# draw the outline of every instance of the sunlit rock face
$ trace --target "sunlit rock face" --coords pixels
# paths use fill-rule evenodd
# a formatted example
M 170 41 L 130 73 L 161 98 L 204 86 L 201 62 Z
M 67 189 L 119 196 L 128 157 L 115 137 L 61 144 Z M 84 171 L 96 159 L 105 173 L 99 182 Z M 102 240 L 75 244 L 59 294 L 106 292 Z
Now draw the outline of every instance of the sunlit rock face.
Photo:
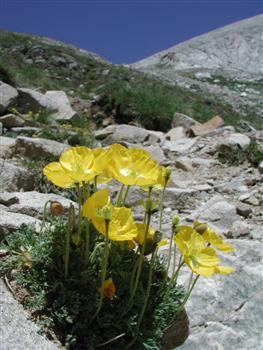
M 162 78 L 163 79 L 180 85 L 193 90 L 204 91 L 208 91 L 223 98 L 237 109 L 244 104 L 250 102 L 260 116 L 262 112 L 262 106 L 263 100 L 260 96 L 262 91 L 263 67 L 263 15 L 259 15 L 245 20 L 240 21 L 199 36 L 160 52 L 133 64 L 132 66 L 137 69 Z

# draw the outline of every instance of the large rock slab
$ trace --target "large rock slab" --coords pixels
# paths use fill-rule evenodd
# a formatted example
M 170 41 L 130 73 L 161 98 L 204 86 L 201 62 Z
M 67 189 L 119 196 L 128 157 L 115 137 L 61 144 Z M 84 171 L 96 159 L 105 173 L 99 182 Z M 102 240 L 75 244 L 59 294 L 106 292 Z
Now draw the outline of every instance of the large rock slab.
M 12 155 L 14 148 L 15 143 L 15 139 L 13 138 L 2 136 L 0 136 L 0 158 L 8 158 Z
M 163 133 L 149 130 L 139 127 L 123 124 L 118 125 L 109 126 L 104 129 L 96 131 L 94 136 L 98 139 L 102 140 L 105 145 L 113 144 L 114 143 L 122 142 L 135 143 L 133 144 L 140 143 L 148 142 L 151 144 L 161 143 L 165 138 Z
M 52 114 L 52 119 L 54 119 L 57 121 L 62 122 L 73 121 L 73 120 L 78 118 L 78 116 L 76 112 L 72 109 L 70 102 L 65 92 L 63 91 L 47 91 L 45 95 L 46 97 L 46 108 L 52 111 L 54 111 Z
M 0 121 L 3 125 L 4 127 L 9 129 L 13 127 L 22 127 L 25 123 L 24 118 L 23 120 L 20 116 L 13 114 L 8 114 L 1 117 L 0 116 Z
M 69 99 L 64 91 L 48 91 L 44 94 L 32 89 L 24 88 L 19 88 L 19 96 L 16 101 L 20 111 L 26 113 L 29 111 L 36 113 L 42 110 L 46 110 L 50 112 L 50 117 L 57 121 L 64 122 L 71 121 L 78 117 L 76 112 L 72 108 Z
M 9 85 L 1 81 L 0 82 L 0 114 L 1 114 L 8 108 L 18 95 L 18 93 L 16 89 Z
M 170 141 L 176 141 L 180 139 L 186 138 L 186 133 L 185 129 L 181 126 L 170 129 L 166 134 L 166 139 Z
M 43 217 L 43 211 L 45 204 L 49 201 L 60 202 L 63 206 L 66 211 L 72 203 L 76 208 L 76 203 L 70 200 L 63 197 L 63 196 L 50 193 L 40 193 L 36 191 L 30 191 L 28 192 L 18 192 L 8 193 L 6 192 L 0 193 L 0 204 L 4 204 L 7 205 L 7 210 L 12 212 L 24 214 L 34 217 L 39 218 Z
M 15 151 L 19 154 L 23 156 L 32 157 L 37 157 L 35 158 L 42 157 L 59 157 L 62 152 L 67 148 L 70 147 L 66 144 L 60 143 L 56 141 L 52 140 L 45 139 L 39 138 L 34 138 L 19 136 L 16 140 L 15 147 Z
M 206 122 L 206 123 L 199 125 L 195 125 L 191 126 L 190 131 L 190 133 L 194 136 L 202 136 L 210 133 L 216 129 L 224 125 L 224 121 L 221 117 L 217 116 L 214 117 Z
M 236 151 L 238 149 L 245 150 L 249 147 L 251 140 L 247 135 L 238 133 L 233 133 L 223 138 L 218 142 L 216 147 L 219 152 L 223 151 L 228 150 Z
M 237 214 L 235 205 L 227 201 L 223 196 L 219 195 L 214 195 L 210 200 L 205 203 L 201 204 L 197 210 L 191 213 L 191 214 L 188 218 L 189 221 L 200 220 L 200 221 L 209 222 L 210 225 L 220 232 L 227 234 L 232 227 L 235 221 L 239 220 L 241 218 Z
M 190 322 L 190 337 L 183 346 L 179 347 L 180 350 L 195 350 L 199 349 L 206 350 L 218 349 L 227 350 L 262 350 L 263 346 L 263 320 L 262 316 L 263 312 L 263 291 L 262 287 L 263 283 L 263 244 L 257 241 L 243 240 L 233 240 L 232 243 L 236 249 L 234 255 L 225 256 L 224 263 L 236 267 L 236 272 L 228 276 L 220 276 L 210 279 L 200 278 L 186 307 Z
M 163 145 L 163 149 L 164 151 L 173 153 L 178 154 L 183 154 L 188 153 L 195 144 L 197 140 L 197 138 L 190 139 L 188 138 L 184 138 L 177 141 L 165 141 L 165 143 Z
M 31 321 L 30 321 L 27 314 L 23 308 L 13 297 L 6 287 L 2 280 L 0 280 L 0 341 L 0 350 L 56 350 L 60 349 L 56 345 L 39 334 L 39 328 Z
M 33 189 L 34 187 L 34 182 L 32 176 L 27 169 L 21 167 L 0 159 L 1 163 L 0 171 L 1 169 L 0 180 L 0 192 L 4 192 L 5 191 L 10 192 L 21 191 L 19 190 L 29 191 Z
M 0 206 L 0 238 L 6 230 L 11 231 L 17 230 L 22 224 L 31 225 L 36 226 L 36 228 L 40 228 L 41 224 L 41 221 L 33 217 L 24 214 L 9 212 L 5 206 L 1 205 Z
M 16 98 L 16 103 L 19 107 L 19 111 L 23 113 L 27 113 L 27 112 L 31 111 L 35 113 L 39 112 L 39 111 L 47 108 L 47 100 L 44 94 L 35 90 L 27 88 L 20 88 L 18 89 L 19 95 L 17 99 Z

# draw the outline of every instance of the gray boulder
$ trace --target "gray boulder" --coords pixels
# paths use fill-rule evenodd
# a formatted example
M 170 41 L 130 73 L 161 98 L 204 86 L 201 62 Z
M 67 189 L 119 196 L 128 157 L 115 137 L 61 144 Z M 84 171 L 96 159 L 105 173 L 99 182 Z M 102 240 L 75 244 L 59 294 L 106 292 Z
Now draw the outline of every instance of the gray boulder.
M 12 155 L 15 143 L 15 139 L 13 138 L 2 136 L 0 136 L 0 159 L 3 158 L 8 158 Z
M 2 205 L 0 205 L 0 239 L 6 230 L 13 231 L 17 229 L 23 224 L 36 226 L 37 230 L 41 225 L 41 221 L 33 217 L 26 215 L 18 213 L 14 213 L 7 210 L 7 208 Z
M 78 116 L 76 112 L 72 109 L 70 102 L 65 92 L 63 91 L 47 91 L 45 95 L 46 99 L 46 108 L 51 111 L 55 111 L 52 114 L 52 119 L 53 119 L 60 122 L 64 122 L 73 121 L 73 120 L 78 118 Z
M 16 89 L 9 85 L 0 81 L 0 114 L 1 114 L 8 108 L 18 95 L 18 93 Z
M 190 138 L 185 138 L 175 141 L 165 141 L 162 147 L 164 148 L 162 149 L 168 153 L 181 154 L 183 154 L 188 153 L 195 144 L 198 138 L 188 139 Z
M 13 114 L 8 114 L 1 117 L 0 116 L 0 121 L 3 125 L 4 127 L 8 129 L 14 127 L 22 127 L 25 123 L 24 119 L 17 115 Z
M 108 145 L 114 143 L 122 142 L 135 143 L 133 144 L 139 143 L 156 144 L 161 143 L 164 139 L 164 133 L 145 129 L 140 127 L 133 126 L 131 125 L 121 124 L 119 125 L 112 125 L 105 128 L 106 129 L 99 130 L 95 133 L 95 137 L 100 140 L 103 140 L 104 145 Z
M 66 144 L 60 143 L 56 141 L 46 139 L 38 138 L 33 138 L 20 136 L 16 138 L 15 148 L 15 152 L 23 156 L 32 157 L 59 157 L 62 152 L 67 148 L 70 147 Z
M 34 183 L 33 178 L 30 174 L 28 170 L 19 166 L 17 166 L 9 162 L 2 160 L 1 161 L 0 165 L 1 163 L 0 172 L 1 170 L 0 179 L 0 191 L 3 192 L 5 191 L 10 192 L 21 191 L 19 190 L 29 191 L 33 189 L 34 187 Z
M 59 195 L 47 193 L 40 193 L 36 191 L 31 191 L 29 192 L 18 192 L 8 193 L 6 192 L 0 193 L 0 203 L 7 205 L 7 210 L 12 212 L 19 213 L 27 215 L 38 218 L 42 217 L 44 207 L 47 202 L 50 201 L 60 202 L 64 208 L 66 212 L 70 205 L 70 204 L 77 205 L 74 202 Z
M 219 152 L 221 151 L 230 150 L 234 151 L 238 149 L 245 150 L 249 147 L 251 140 L 247 135 L 238 133 L 233 133 L 223 138 L 218 142 L 216 147 Z
M 20 112 L 25 113 L 29 113 L 27 112 L 31 111 L 34 113 L 36 113 L 47 108 L 47 100 L 45 95 L 35 90 L 27 88 L 20 88 L 18 89 L 19 95 L 17 99 L 16 98 L 16 103 L 19 107 Z
M 234 223 L 236 221 L 240 219 L 236 212 L 236 208 L 233 204 L 228 202 L 223 196 L 219 195 L 215 195 L 207 202 L 202 205 L 200 205 L 199 209 L 191 213 L 191 214 L 188 218 L 189 221 L 193 221 L 197 219 L 197 220 L 207 222 L 216 230 L 222 233 L 227 234 Z
M 179 347 L 180 350 L 195 350 L 199 349 L 206 350 L 218 349 L 231 350 L 261 350 L 263 343 L 263 336 L 262 334 L 263 322 L 262 316 L 263 312 L 263 302 L 262 304 L 263 292 L 262 288 L 263 282 L 262 268 L 263 254 L 262 243 L 248 240 L 233 240 L 232 243 L 236 249 L 234 255 L 225 255 L 224 264 L 234 266 L 237 272 L 228 276 L 219 276 L 208 279 L 200 278 L 186 307 L 190 322 L 190 336 L 183 346 Z
M 180 126 L 173 128 L 166 133 L 166 139 L 170 141 L 176 141 L 180 139 L 186 138 L 186 133 L 184 127 Z
M 6 287 L 3 281 L 0 279 L 0 308 L 1 320 L 0 335 L 1 343 L 0 348 L 3 350 L 57 350 L 60 348 L 40 334 L 39 333 L 39 328 L 29 319 L 29 315 L 26 313 L 21 304 L 16 301 Z

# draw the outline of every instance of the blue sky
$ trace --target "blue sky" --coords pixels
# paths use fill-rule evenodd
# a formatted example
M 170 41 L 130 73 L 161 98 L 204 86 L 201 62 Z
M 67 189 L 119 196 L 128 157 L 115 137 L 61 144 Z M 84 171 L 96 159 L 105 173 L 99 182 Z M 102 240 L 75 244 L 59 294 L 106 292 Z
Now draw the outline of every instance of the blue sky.
M 113 63 L 132 63 L 190 38 L 236 21 L 263 13 L 263 0 L 93 0 L 0 0 L 0 28 L 13 31 L 31 33 L 41 35 L 71 43 L 79 47 L 95 52 Z

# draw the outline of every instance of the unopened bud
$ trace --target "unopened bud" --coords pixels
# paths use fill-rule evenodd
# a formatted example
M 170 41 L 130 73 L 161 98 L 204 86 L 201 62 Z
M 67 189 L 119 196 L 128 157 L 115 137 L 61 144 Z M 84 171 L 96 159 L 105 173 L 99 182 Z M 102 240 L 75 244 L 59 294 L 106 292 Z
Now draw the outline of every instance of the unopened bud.
M 172 228 L 173 232 L 176 232 L 177 227 L 180 221 L 180 217 L 175 215 L 174 217 L 173 215 L 172 222 Z
M 60 202 L 56 201 L 52 201 L 50 207 L 50 208 L 52 215 L 57 216 L 63 215 L 65 210 L 63 205 Z
M 206 223 L 202 223 L 196 222 L 193 227 L 199 234 L 203 234 L 207 229 L 208 227 Z

